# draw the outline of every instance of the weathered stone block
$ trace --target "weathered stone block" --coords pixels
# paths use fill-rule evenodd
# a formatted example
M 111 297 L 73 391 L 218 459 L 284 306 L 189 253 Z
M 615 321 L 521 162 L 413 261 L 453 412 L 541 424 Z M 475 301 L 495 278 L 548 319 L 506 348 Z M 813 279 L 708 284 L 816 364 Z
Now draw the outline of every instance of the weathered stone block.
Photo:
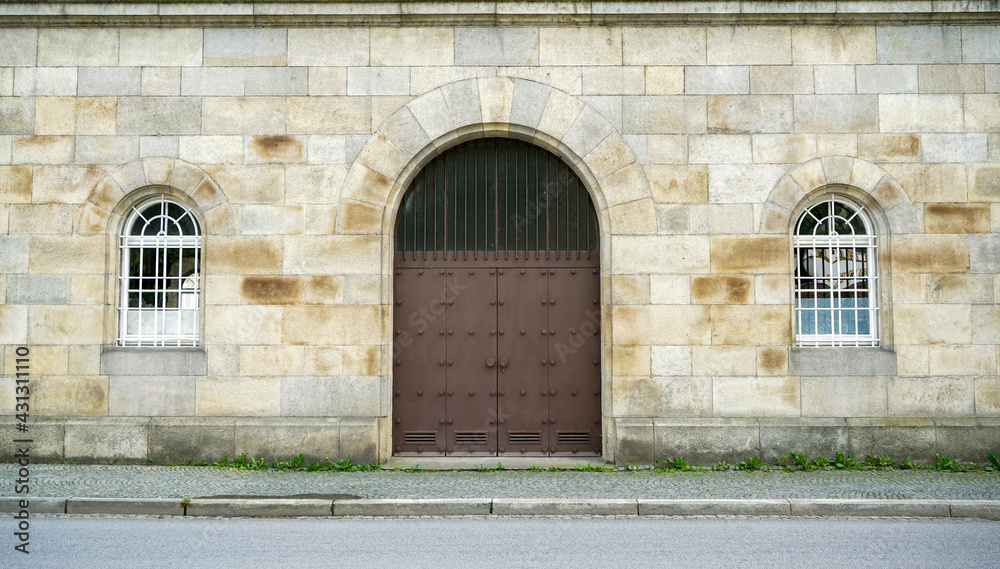
M 7 47 L 0 56 L 0 66 L 8 67 L 37 65 L 38 29 L 28 29 L 6 28 L 0 32 L 0 42 Z
M 284 273 L 291 274 L 337 273 L 344 274 L 371 274 L 379 272 L 381 239 L 377 236 L 367 235 L 339 235 L 337 236 L 307 236 L 288 241 L 285 246 Z M 344 219 L 342 214 L 341 220 L 348 221 Z
M 987 233 L 991 232 L 990 211 L 988 204 L 926 204 L 924 208 L 924 229 L 926 233 Z
M 897 460 L 908 457 L 921 461 L 932 460 L 935 449 L 936 429 L 931 419 L 871 418 L 867 419 L 855 418 L 847 418 L 850 449 L 858 459 L 870 454 L 881 454 L 897 458 Z
M 779 304 L 786 305 L 790 304 L 791 291 L 790 286 L 790 275 L 774 274 L 776 275 L 759 275 L 754 278 L 755 304 Z
M 74 150 L 74 138 L 67 136 L 29 136 L 14 138 L 12 148 L 12 160 L 19 163 L 30 164 L 57 164 L 73 162 Z
M 77 71 L 75 67 L 25 67 L 15 69 L 14 77 L 13 94 L 17 96 L 26 97 L 73 96 L 77 94 Z
M 35 109 L 37 113 L 35 124 L 35 133 L 42 135 L 48 134 L 117 135 L 117 97 L 88 97 L 70 98 L 66 97 L 52 98 L 36 98 Z
M 649 279 L 649 275 L 614 275 L 612 278 L 612 285 L 611 289 L 612 297 L 613 304 L 648 304 L 650 296 Z
M 793 348 L 790 353 L 789 364 L 789 374 L 801 376 L 828 376 L 832 372 L 844 377 L 859 376 L 888 376 L 897 374 L 896 353 L 878 348 Z
M 65 460 L 86 463 L 104 463 L 110 461 L 121 461 L 144 462 L 148 456 L 148 448 L 147 443 L 149 418 L 105 418 L 85 420 L 80 419 L 65 421 Z
M 750 70 L 750 93 L 757 94 L 812 94 L 814 90 L 814 75 L 812 67 L 808 66 L 752 66 Z
M 704 65 L 706 61 L 706 32 L 704 28 L 694 27 L 640 27 L 623 30 L 623 59 L 625 65 Z
M 119 30 L 120 43 L 118 65 L 127 66 L 160 66 L 164 67 L 177 66 L 199 66 L 203 64 L 203 30 L 195 28 L 135 28 Z M 155 50 L 150 48 L 156 46 Z
M 654 423 L 649 419 L 615 418 L 614 423 L 614 437 L 616 444 L 614 459 L 617 463 L 626 464 L 651 464 L 654 459 Z
M 899 417 L 971 416 L 975 414 L 974 395 L 974 379 L 970 377 L 903 377 L 889 378 L 887 386 L 889 416 Z
M 945 274 L 943 275 L 929 275 L 927 279 L 927 298 L 930 303 L 993 303 L 993 284 L 991 275 L 975 275 Z
M 12 305 L 5 303 L 0 306 L 0 340 L 7 344 L 15 344 L 22 345 L 26 343 L 28 339 L 28 306 L 19 305 Z
M 288 132 L 294 134 L 327 134 L 368 133 L 372 123 L 371 100 L 365 97 L 294 97 L 288 99 L 288 115 L 287 124 Z
M 901 94 L 878 95 L 878 117 L 879 129 L 883 132 L 955 132 L 964 130 L 962 96 L 945 94 L 921 94 L 917 95 Z
M 153 349 L 108 347 L 102 351 L 100 359 L 101 374 L 116 376 L 171 376 L 204 375 L 206 371 L 206 355 L 204 349 L 194 348 L 157 348 Z
M 272 306 L 221 306 L 207 305 L 205 311 L 206 344 L 278 344 L 282 342 L 281 331 L 282 308 Z
M 704 204 L 689 206 L 690 220 L 689 229 L 692 234 L 741 234 L 753 232 L 753 206 L 749 204 Z
M 79 163 L 116 165 L 129 162 L 139 158 L 139 137 L 132 137 L 78 136 L 76 140 L 75 161 Z
M 614 402 L 614 413 L 616 417 L 708 417 L 712 415 L 712 379 L 707 377 L 639 377 L 617 376 L 613 379 L 615 393 Z
M 722 26 L 707 28 L 707 64 L 712 65 L 747 65 L 792 64 L 791 31 L 789 27 L 745 26 L 737 27 Z
M 376 306 L 353 305 L 351 306 L 298 306 L 286 308 L 283 323 L 283 341 L 301 345 L 325 345 L 377 344 L 380 340 L 382 329 L 381 322 L 380 307 Z
M 279 376 L 286 375 L 296 375 L 302 373 L 303 363 L 303 348 L 299 346 L 291 346 L 277 345 L 275 346 L 241 346 L 239 354 L 239 370 L 244 375 Z
M 118 134 L 200 134 L 202 121 L 201 110 L 201 101 L 195 98 L 167 97 L 148 98 L 124 97 L 118 101 Z
M 971 346 L 929 346 L 928 351 L 929 374 L 937 376 L 980 375 L 995 375 L 997 371 L 997 351 L 995 346 L 989 345 L 973 345 Z
M 519 66 L 539 65 L 539 31 L 534 28 L 472 28 L 460 27 L 455 29 L 455 64 L 460 66 L 475 65 L 489 66 L 494 65 Z
M 970 272 L 975 273 L 995 273 L 1000 272 L 1000 235 L 994 233 L 987 235 L 972 235 L 969 237 L 970 241 Z
M 211 247 L 206 248 L 205 255 L 206 270 L 210 271 L 215 274 L 273 274 L 281 272 L 282 258 L 280 237 L 217 236 Z
M 764 202 L 772 189 L 785 173 L 786 168 L 780 165 L 762 164 L 720 164 L 709 166 L 708 180 L 709 184 L 708 192 L 709 202 L 718 203 L 748 203 L 755 204 Z
M 311 67 L 308 72 L 307 94 L 313 96 L 341 96 L 347 94 L 347 69 L 343 67 Z M 367 57 L 367 50 L 365 53 Z
M 278 28 L 230 29 L 210 29 L 204 29 L 204 65 L 237 66 L 263 65 L 268 66 L 284 66 L 287 62 L 288 30 Z
M 350 67 L 347 71 L 347 96 L 365 96 L 408 95 L 410 90 L 409 67 Z
M 964 64 L 966 65 L 920 65 L 918 69 L 920 91 L 924 93 L 983 93 L 985 86 L 984 68 L 980 65 Z
M 856 81 L 855 66 L 851 65 L 816 65 L 814 68 L 814 81 L 815 93 L 819 95 L 851 94 L 856 93 Z
M 39 305 L 31 308 L 29 321 L 28 336 L 31 342 L 45 344 L 91 344 L 100 343 L 103 339 L 103 306 L 83 306 L 65 305 L 59 306 Z
M 788 253 L 790 245 L 787 236 L 735 236 L 715 235 L 710 237 L 711 249 L 711 268 L 713 273 L 737 273 L 741 274 L 764 273 L 788 273 Z
M 651 360 L 651 373 L 655 376 L 690 376 L 692 373 L 692 351 L 691 347 L 685 346 L 653 346 L 650 348 Z
M 779 416 L 796 417 L 800 414 L 800 393 L 798 377 L 752 377 L 713 377 L 713 393 L 712 398 L 713 414 L 718 417 L 757 417 L 764 416 L 775 417 Z
M 187 136 L 173 139 L 177 143 L 175 152 L 181 160 L 196 164 L 242 164 L 244 160 L 244 146 L 245 142 L 243 136 Z
M 376 461 L 378 456 L 378 443 L 379 431 L 378 418 L 356 417 L 343 417 L 340 422 L 340 452 L 338 456 L 346 459 L 349 455 L 352 462 L 356 464 L 370 464 Z
M 657 230 L 659 234 L 688 234 L 690 231 L 690 206 L 682 205 L 664 205 L 656 204 Z
M 66 304 L 70 302 L 70 277 L 63 275 L 12 275 L 7 276 L 6 303 L 11 304 Z
M 108 381 L 108 414 L 112 416 L 172 416 L 193 415 L 195 411 L 195 390 L 196 378 L 191 376 L 111 376 Z
M 761 453 L 765 458 L 776 454 L 782 456 L 789 452 L 805 453 L 814 458 L 820 455 L 828 457 L 835 456 L 837 450 L 844 451 L 849 447 L 847 421 L 841 418 L 812 418 L 808 419 L 788 418 L 767 418 L 759 418 L 761 446 Z
M 645 93 L 648 95 L 680 95 L 684 93 L 685 74 L 684 72 L 685 68 L 680 66 L 656 66 L 656 67 L 645 67 Z
M 975 377 L 975 394 L 976 415 L 980 417 L 1000 417 L 1000 376 Z
M 887 377 L 876 376 L 834 377 L 828 376 L 800 377 L 801 401 L 801 413 L 803 417 L 885 417 L 888 411 L 887 394 Z
M 962 30 L 962 50 L 963 60 L 967 63 L 1000 63 L 1000 48 L 996 41 L 998 26 L 964 26 Z
M 709 259 L 709 240 L 707 236 L 674 236 L 669 238 L 650 236 L 620 236 L 615 238 L 611 261 L 614 272 L 629 274 L 641 273 L 658 274 L 679 274 L 702 273 L 706 271 Z M 670 246 L 671 256 L 663 255 L 661 248 Z
M 936 428 L 936 452 L 942 455 L 951 457 L 957 460 L 980 463 L 985 463 L 984 458 L 990 453 L 996 453 L 1000 443 L 1000 421 L 995 419 L 973 418 L 942 418 L 934 420 Z
M 793 112 L 793 98 L 786 95 L 721 95 L 708 97 L 708 108 L 707 127 L 710 132 L 749 133 L 773 133 L 788 132 L 792 130 Z
M 859 157 L 869 161 L 880 163 L 885 162 L 920 162 L 921 139 L 919 135 L 910 133 L 902 134 L 880 134 L 863 134 L 858 136 Z
M 286 99 L 274 97 L 232 97 L 210 97 L 203 100 L 203 125 L 201 129 L 190 134 L 246 134 L 279 133 L 284 132 L 286 127 Z
M 712 465 L 721 459 L 734 464 L 758 453 L 760 446 L 759 428 L 756 419 L 732 418 L 707 418 L 703 419 L 654 419 L 655 452 L 657 460 L 664 460 L 676 457 L 683 457 L 694 465 Z
M 896 344 L 969 344 L 972 338 L 971 309 L 970 305 L 950 304 L 906 304 L 895 306 L 894 330 Z
M 627 96 L 623 98 L 623 132 L 628 133 L 702 133 L 707 132 L 707 117 L 705 111 L 707 101 L 705 96 L 645 96 L 641 97 Z
M 752 141 L 753 163 L 800 164 L 817 157 L 817 136 L 808 134 L 761 134 L 753 136 Z
M 1000 94 L 971 94 L 964 97 L 965 112 L 965 127 L 966 131 L 994 133 L 1000 128 L 1000 119 L 995 111 L 1000 102 Z M 976 161 L 987 161 L 986 157 Z M 986 136 L 984 133 L 978 136 Z
M 708 168 L 703 165 L 681 166 L 649 164 L 643 167 L 654 199 L 659 203 L 705 203 L 708 198 Z
M 31 203 L 32 170 L 30 166 L 17 165 L 15 166 L 0 166 L 0 202 L 7 204 L 20 203 Z
M 749 345 L 790 343 L 791 331 L 787 308 L 779 306 L 759 305 L 711 305 L 711 328 L 712 344 L 720 345 Z
M 693 277 L 691 284 L 691 300 L 693 304 L 747 304 L 753 301 L 753 281 L 751 277 L 735 276 L 711 275 L 713 276 Z
M 876 63 L 876 31 L 874 27 L 866 26 L 862 27 L 840 26 L 799 26 L 791 29 L 792 62 L 796 64 L 865 64 Z
M 698 376 L 749 376 L 755 374 L 756 348 L 747 346 L 692 346 L 691 351 L 691 374 Z
M 922 134 L 923 162 L 983 162 L 988 160 L 987 141 L 987 133 L 975 133 L 971 134 Z M 996 100 L 1000 103 L 1000 97 Z
M 141 68 L 135 67 L 81 67 L 78 72 L 78 95 L 83 96 L 137 96 L 141 94 Z
M 746 163 L 752 162 L 751 151 L 751 139 L 749 135 L 722 134 L 712 134 L 710 135 L 698 135 L 689 137 L 689 162 L 693 164 L 705 163 L 710 164 Z
M 962 36 L 961 28 L 954 26 L 885 26 L 877 28 L 878 63 L 933 63 L 937 64 L 962 62 Z
M 416 28 L 412 27 L 396 28 L 383 27 L 372 29 L 370 33 L 371 66 L 447 66 L 454 65 L 455 43 L 455 33 L 453 28 Z
M 641 95 L 645 93 L 645 67 L 585 67 L 582 71 L 582 94 L 587 95 Z
M 30 451 L 32 461 L 39 462 L 61 462 L 64 458 L 64 418 L 50 419 L 36 416 L 31 419 L 31 437 L 33 441 Z M 0 460 L 9 463 L 15 462 L 14 455 L 16 448 L 15 437 L 5 437 L 0 443 Z M 48 509 L 43 505 L 48 500 L 38 497 L 31 498 L 32 513 L 42 513 L 46 512 L 59 513 L 65 512 L 63 507 Z M 10 432 L 14 431 L 16 419 L 14 415 L 13 405 L 9 411 L 4 412 L 5 416 L 0 421 L 0 428 L 6 429 Z M 5 389 L 13 394 L 14 386 L 13 379 L 3 381 Z
M 644 307 L 634 306 L 624 306 L 614 307 L 612 311 L 614 343 L 624 345 L 693 345 L 710 343 L 709 310 L 707 306 L 661 305 Z M 676 326 L 676 322 L 685 322 L 686 326 Z
M 278 416 L 280 411 L 281 381 L 279 377 L 210 376 L 197 378 L 197 416 L 238 416 L 242 417 L 265 416 Z
M 798 132 L 876 132 L 880 130 L 880 98 L 874 95 L 794 95 L 794 129 Z
M 149 424 L 149 459 L 159 464 L 181 463 L 192 460 L 217 461 L 223 456 L 236 456 L 235 439 L 235 421 L 231 419 L 192 418 L 154 418 Z
M 748 94 L 750 90 L 749 66 L 690 66 L 685 69 L 685 93 L 690 95 L 703 94 Z
M 370 29 L 362 27 L 335 27 L 333 28 L 290 28 L 287 33 L 288 49 L 287 56 L 288 66 L 365 66 L 369 64 Z
M 96 376 L 33 376 L 31 382 L 31 409 L 36 415 L 51 416 L 102 416 L 108 413 L 108 381 L 106 377 Z
M 257 458 L 287 460 L 302 452 L 305 462 L 320 462 L 329 459 L 335 461 L 342 457 L 340 447 L 340 418 L 320 418 L 298 419 L 290 418 L 272 419 L 263 418 L 259 419 L 237 419 L 235 427 L 235 453 L 239 455 L 244 453 Z
M 181 96 L 214 96 L 239 97 L 245 94 L 247 85 L 246 72 L 245 68 L 208 67 L 183 67 L 181 71 Z
M 973 181 L 968 193 L 969 201 L 1000 202 L 1000 167 L 981 167 L 974 170 Z
M 918 69 L 916 65 L 862 65 L 856 67 L 856 88 L 858 93 L 872 93 L 876 94 L 889 93 L 918 93 Z
M 994 305 L 972 306 L 973 344 L 1000 344 L 1000 306 Z
M 622 65 L 622 30 L 618 28 L 577 27 L 566 27 L 564 28 L 542 28 L 539 33 L 539 64 L 544 65 Z
M 892 261 L 892 267 L 895 271 L 913 273 L 959 273 L 968 272 L 970 265 L 970 244 L 967 237 L 955 235 L 903 235 L 896 238 Z
M 32 103 L 31 99 L 23 97 L 0 97 L 0 134 L 31 134 L 34 130 L 34 119 L 35 107 Z
M 342 376 L 338 377 L 282 377 L 281 398 L 281 415 L 286 417 L 303 416 L 375 416 L 380 414 L 379 377 L 361 377 Z

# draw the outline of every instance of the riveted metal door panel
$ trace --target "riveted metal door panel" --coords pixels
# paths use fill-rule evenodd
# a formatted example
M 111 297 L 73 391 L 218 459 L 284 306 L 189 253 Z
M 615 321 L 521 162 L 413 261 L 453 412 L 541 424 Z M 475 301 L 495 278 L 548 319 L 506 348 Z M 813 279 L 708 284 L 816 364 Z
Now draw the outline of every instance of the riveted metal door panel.
M 394 289 L 393 370 L 393 443 L 396 454 L 443 455 L 446 449 L 445 423 L 446 419 L 446 302 L 447 293 L 444 269 L 396 269 Z
M 447 336 L 447 453 L 463 455 L 497 455 L 497 408 L 496 335 L 490 332 L 496 330 L 497 308 L 496 269 L 454 268 L 447 271 L 449 295 L 447 307 L 448 321 Z
M 548 336 L 549 366 L 549 429 L 550 449 L 557 453 L 574 455 L 599 454 L 601 450 L 600 304 L 599 299 L 600 282 L 597 268 L 549 268 L 548 282 L 549 332 Z
M 547 295 L 547 269 L 533 268 L 499 268 L 498 283 L 498 363 L 499 415 L 502 422 L 499 429 L 499 451 L 501 455 L 537 455 L 549 452 L 548 428 L 548 352 L 546 339 L 548 326 Z

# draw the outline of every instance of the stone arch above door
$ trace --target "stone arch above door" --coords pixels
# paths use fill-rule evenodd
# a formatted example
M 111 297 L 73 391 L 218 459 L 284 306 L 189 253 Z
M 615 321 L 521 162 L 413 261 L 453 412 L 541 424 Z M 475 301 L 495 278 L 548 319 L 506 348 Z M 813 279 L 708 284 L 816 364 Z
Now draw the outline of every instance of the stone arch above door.
M 518 138 L 552 151 L 572 166 L 590 190 L 598 214 L 602 236 L 617 233 L 656 232 L 655 210 L 650 189 L 642 168 L 627 142 L 608 120 L 580 99 L 553 87 L 532 81 L 507 77 L 484 77 L 451 83 L 425 93 L 390 116 L 369 139 L 352 165 L 347 176 L 338 213 L 337 230 L 338 234 L 391 235 L 397 206 L 403 191 L 416 173 L 441 150 L 474 138 L 497 136 Z

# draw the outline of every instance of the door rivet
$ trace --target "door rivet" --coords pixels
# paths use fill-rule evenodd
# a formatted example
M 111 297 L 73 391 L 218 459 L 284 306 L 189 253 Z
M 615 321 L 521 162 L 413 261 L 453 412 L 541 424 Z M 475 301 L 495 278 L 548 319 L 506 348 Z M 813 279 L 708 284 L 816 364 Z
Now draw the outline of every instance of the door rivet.
M 495 420 L 494 419 L 490 419 L 489 423 L 492 425 L 493 424 L 495 424 Z
M 547 305 L 547 300 L 543 299 L 542 298 L 541 304 L 545 305 L 546 303 Z
M 475 331 L 472 329 L 470 329 L 469 332 L 470 335 L 473 335 Z
M 526 452 L 526 450 L 523 446 L 522 448 L 521 446 L 520 451 L 522 453 Z
M 470 276 L 472 274 L 474 274 L 474 270 L 472 269 L 470 269 L 469 272 Z
M 521 390 L 520 393 L 522 396 L 526 394 L 526 390 Z
M 496 330 L 495 329 L 491 329 L 490 333 L 491 335 L 495 335 L 496 334 Z
M 499 418 L 499 423 L 502 424 L 505 422 L 505 419 L 501 418 L 500 420 Z
M 401 452 L 401 447 L 397 446 L 396 449 L 396 453 Z
M 440 330 L 439 331 L 439 335 L 444 335 L 445 331 L 442 329 Z
M 397 335 L 401 335 L 402 331 L 399 329 L 397 329 L 396 332 Z
M 577 390 L 572 390 L 571 392 L 574 396 L 578 394 Z
M 520 332 L 521 335 L 524 335 L 526 333 L 525 329 L 521 329 Z
M 448 270 L 448 274 L 453 274 L 453 270 Z
M 547 335 L 547 331 L 548 330 L 544 329 L 540 332 L 544 335 Z
M 548 391 L 543 389 L 541 393 L 543 394 L 541 395 L 547 395 L 548 393 Z
M 501 452 L 505 452 L 505 447 L 500 447 L 499 450 Z
M 547 361 L 543 359 L 542 361 L 541 359 L 541 365 L 546 365 Z
M 395 362 L 396 366 L 401 365 L 401 361 L 400 359 L 396 359 Z
M 491 269 L 490 272 L 490 274 L 495 274 L 496 269 L 495 271 L 495 269 Z
M 596 299 L 592 299 L 592 303 L 594 304 L 598 304 L 598 299 L 594 298 Z
M 401 395 L 401 390 L 396 390 L 394 394 L 398 396 Z
M 504 300 L 502 298 L 499 302 L 500 305 L 503 305 L 504 304 Z
M 593 364 L 596 365 L 600 364 L 599 363 L 599 360 L 595 359 L 594 361 L 593 359 Z
M 451 306 L 454 302 L 454 300 L 450 299 L 448 301 L 449 306 L 450 304 Z
M 422 396 L 423 392 L 422 388 L 421 390 L 418 390 L 417 393 L 418 396 Z
M 443 365 L 445 364 L 445 360 L 444 359 L 440 359 L 439 361 L 439 365 Z
M 453 420 L 452 419 L 448 419 L 447 422 L 447 424 L 452 424 L 453 422 Z
M 499 393 L 500 396 L 503 396 L 505 394 L 504 390 L 500 390 Z M 502 419 L 501 422 L 503 422 Z
M 397 424 L 400 424 L 401 423 L 401 419 L 397 418 L 396 421 Z
M 444 274 L 445 272 L 445 270 L 443 269 L 439 269 L 439 274 Z
M 417 450 L 419 452 L 423 452 L 423 448 L 422 447 L 418 447 Z
M 402 300 L 401 299 L 397 299 L 396 303 L 397 305 L 401 305 L 402 304 Z
M 593 392 L 596 395 L 598 395 L 600 391 L 599 389 L 594 389 Z
M 421 275 L 425 272 L 424 271 L 423 269 L 419 269 L 418 272 L 419 275 Z
M 474 390 L 470 390 L 469 393 L 470 396 L 474 396 L 475 391 Z
M 494 299 L 495 300 L 491 300 L 490 303 L 491 305 L 495 305 L 496 304 L 496 300 Z
M 422 330 L 418 330 L 418 335 L 421 335 L 425 332 Z
M 445 424 L 445 419 L 439 419 L 439 424 Z
M 503 269 L 499 269 L 499 274 L 504 274 L 504 270 Z
M 595 424 L 599 424 L 600 422 L 600 418 L 595 418 L 594 421 Z
M 571 449 L 573 453 L 577 453 L 578 451 L 577 447 L 572 447 L 572 449 Z
M 490 391 L 490 395 L 492 396 L 496 394 L 496 390 L 495 389 Z
M 502 335 L 504 335 L 504 331 L 502 328 L 500 331 L 499 329 L 499 334 Z
M 556 390 L 552 389 L 551 391 L 550 389 L 550 395 L 552 395 L 552 396 L 556 395 Z
M 525 274 L 525 269 L 520 269 L 520 274 Z
M 571 274 L 576 274 L 576 269 L 571 269 Z
M 555 300 L 554 299 L 550 299 L 549 303 L 552 304 L 556 303 L 555 302 Z
M 452 329 L 448 329 L 448 333 L 449 335 L 453 334 L 453 330 Z
M 402 270 L 398 269 L 396 271 L 397 276 L 398 274 L 399 276 L 402 272 Z
M 439 390 L 439 395 L 442 396 L 444 395 L 444 390 L 442 389 L 443 390 Z
M 547 419 L 545 418 L 541 419 L 541 421 L 544 425 L 545 424 L 547 423 L 547 420 Z
M 553 360 L 549 360 L 549 365 L 555 365 L 555 361 Z
M 557 421 L 553 418 L 550 418 L 549 420 L 550 424 L 553 424 Z
M 448 360 L 448 365 L 453 365 L 453 360 L 448 359 L 450 360 Z

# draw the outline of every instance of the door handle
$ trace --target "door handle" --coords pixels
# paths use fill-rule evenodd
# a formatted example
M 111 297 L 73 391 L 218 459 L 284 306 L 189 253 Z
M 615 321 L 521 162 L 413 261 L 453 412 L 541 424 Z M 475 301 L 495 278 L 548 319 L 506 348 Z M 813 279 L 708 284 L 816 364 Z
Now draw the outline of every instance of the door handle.
M 500 367 L 505 367 L 508 365 L 508 361 L 507 358 L 500 358 L 499 363 Z
M 491 368 L 494 366 L 495 362 L 493 358 L 488 358 L 486 361 L 486 366 L 490 368 Z

